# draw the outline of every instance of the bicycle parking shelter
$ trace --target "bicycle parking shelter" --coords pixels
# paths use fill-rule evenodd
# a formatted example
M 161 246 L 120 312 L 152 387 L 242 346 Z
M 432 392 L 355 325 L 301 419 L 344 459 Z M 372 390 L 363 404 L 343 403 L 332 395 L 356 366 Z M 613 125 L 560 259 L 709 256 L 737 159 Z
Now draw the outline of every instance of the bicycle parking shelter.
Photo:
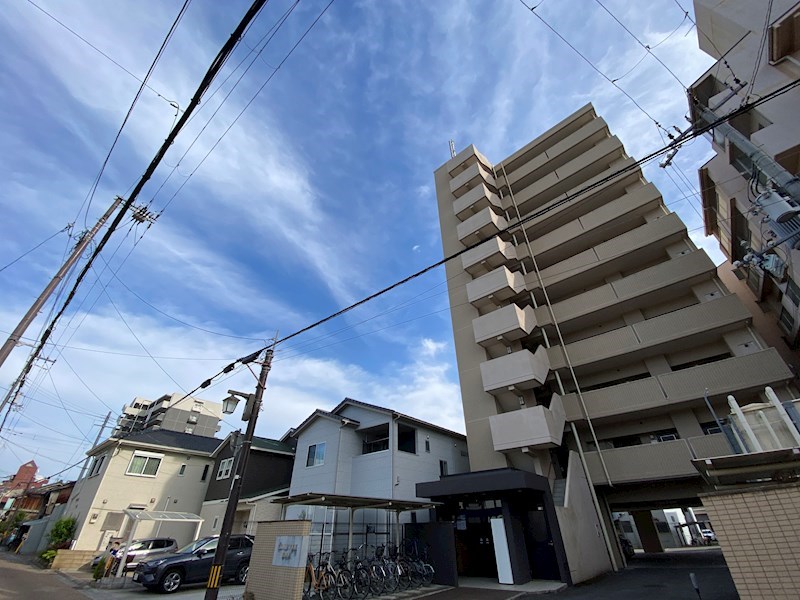
M 348 540 L 347 547 L 351 548 L 353 544 L 353 519 L 354 511 L 360 509 L 381 509 L 390 511 L 394 513 L 394 537 L 396 541 L 400 541 L 399 528 L 399 515 L 404 512 L 431 509 L 441 505 L 440 502 L 380 498 L 308 492 L 283 498 L 274 498 L 273 503 L 282 505 L 282 513 L 281 518 L 285 519 L 286 507 L 301 505 L 341 509 L 348 509 Z M 320 540 L 320 551 L 321 553 L 324 536 L 325 521 L 323 518 Z

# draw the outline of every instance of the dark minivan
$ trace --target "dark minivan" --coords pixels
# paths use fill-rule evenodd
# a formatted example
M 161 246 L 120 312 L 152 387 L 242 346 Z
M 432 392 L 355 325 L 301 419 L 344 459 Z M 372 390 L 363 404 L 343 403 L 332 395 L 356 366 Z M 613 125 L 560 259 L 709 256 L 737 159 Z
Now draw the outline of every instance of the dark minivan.
M 186 583 L 207 582 L 218 541 L 218 536 L 200 538 L 174 553 L 148 557 L 148 559 L 139 563 L 133 575 L 133 581 L 138 582 L 150 590 L 157 590 L 164 593 L 173 593 Z M 243 585 L 246 580 L 253 543 L 252 538 L 245 535 L 231 535 L 229 542 L 222 579 L 231 579 Z

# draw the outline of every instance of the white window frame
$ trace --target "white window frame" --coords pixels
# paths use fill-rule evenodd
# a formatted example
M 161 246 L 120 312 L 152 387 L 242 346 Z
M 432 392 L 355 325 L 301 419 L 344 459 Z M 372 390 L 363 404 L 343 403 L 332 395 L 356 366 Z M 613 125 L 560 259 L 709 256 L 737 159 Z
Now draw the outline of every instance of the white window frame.
M 325 456 L 327 448 L 326 446 L 326 442 L 319 442 L 314 444 L 309 445 L 306 454 L 306 468 L 311 468 L 324 465 L 325 461 Z M 317 463 L 317 450 L 319 446 L 323 447 L 321 460 Z M 312 448 L 314 449 L 314 459 L 312 463 L 313 464 L 309 464 L 310 453 Z
M 100 472 L 107 456 L 107 452 L 103 454 L 98 456 L 93 457 L 93 461 L 90 468 L 87 478 L 97 476 Z
M 126 470 L 125 474 L 130 476 L 152 478 L 157 477 L 159 471 L 165 455 L 160 453 L 155 453 L 135 450 Z M 145 474 L 144 472 L 140 473 L 131 472 L 131 468 L 132 464 L 137 457 L 142 457 L 148 459 L 159 460 L 155 474 Z M 147 459 L 145 466 L 150 462 Z
M 230 457 L 220 461 L 218 469 L 216 476 L 216 480 L 221 480 L 226 479 L 230 477 L 233 469 L 234 458 Z

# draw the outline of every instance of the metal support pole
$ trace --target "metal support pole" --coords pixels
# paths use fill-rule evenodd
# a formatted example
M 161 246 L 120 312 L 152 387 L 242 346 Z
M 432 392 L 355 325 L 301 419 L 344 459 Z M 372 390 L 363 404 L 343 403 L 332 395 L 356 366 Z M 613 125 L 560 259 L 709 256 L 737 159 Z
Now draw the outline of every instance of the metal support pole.
M 97 233 L 118 207 L 122 201 L 121 197 L 117 196 L 108 209 L 97 222 L 79 241 L 71 254 L 23 317 L 0 349 L 0 368 L 19 342 L 25 332 L 54 291 L 81 257 Z M 13 386 L 0 406 L 1 412 L 12 394 Z
M 727 399 L 732 412 L 735 416 L 746 438 L 747 444 L 751 452 L 762 452 L 763 450 L 749 423 L 746 419 L 734 396 L 728 395 Z
M 224 569 L 226 555 L 241 491 L 243 480 L 247 465 L 256 425 L 268 376 L 271 366 L 275 343 L 267 350 L 261 368 L 245 435 L 239 452 L 241 453 L 236 466 L 235 478 L 230 493 L 209 577 L 205 594 L 205 600 L 216 600 L 218 595 Z
M 103 423 L 96 437 L 92 447 L 93 448 L 98 444 L 107 424 L 111 417 L 112 413 L 109 411 L 105 418 Z M 81 471 L 77 480 L 78 482 L 82 479 L 91 457 L 87 456 L 87 457 L 83 464 Z
M 778 398 L 772 387 L 765 387 L 765 393 L 770 402 L 775 408 L 786 426 L 790 434 L 793 438 L 796 446 L 800 447 L 800 432 L 788 413 L 786 409 Z

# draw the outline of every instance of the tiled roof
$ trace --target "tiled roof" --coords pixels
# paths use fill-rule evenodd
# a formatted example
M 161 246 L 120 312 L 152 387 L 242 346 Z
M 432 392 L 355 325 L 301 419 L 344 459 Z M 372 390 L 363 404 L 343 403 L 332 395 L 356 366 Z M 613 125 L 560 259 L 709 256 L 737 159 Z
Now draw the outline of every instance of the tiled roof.
M 289 445 L 274 439 L 260 437 L 254 436 L 252 443 L 252 447 L 258 449 L 270 451 L 282 452 L 294 454 L 294 449 Z
M 127 444 L 131 444 L 140 443 L 205 453 L 211 453 L 218 447 L 222 440 L 215 438 L 202 436 L 163 429 L 148 429 L 120 437 L 120 442 Z

